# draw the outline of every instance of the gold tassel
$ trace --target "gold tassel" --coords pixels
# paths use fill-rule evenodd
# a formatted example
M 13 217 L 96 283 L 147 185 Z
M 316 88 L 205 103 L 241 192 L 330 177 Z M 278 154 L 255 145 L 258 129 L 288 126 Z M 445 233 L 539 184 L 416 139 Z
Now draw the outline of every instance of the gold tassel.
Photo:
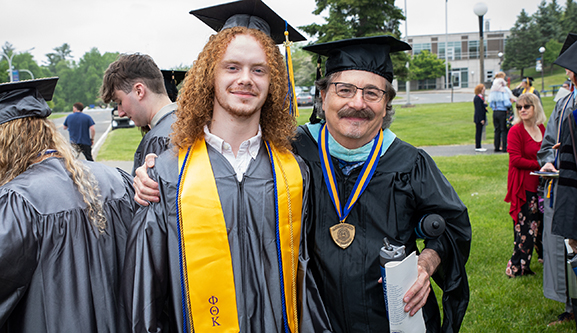
M 290 87 L 289 87 L 293 102 L 293 108 L 294 112 L 293 114 L 295 118 L 299 117 L 299 113 L 298 108 L 295 91 L 294 73 L 293 69 L 291 51 L 290 47 L 294 44 L 289 40 L 288 35 L 288 31 L 285 30 L 284 34 L 285 34 L 286 41 L 283 43 L 285 47 L 286 51 L 286 58 L 288 70 L 288 74 L 290 83 Z

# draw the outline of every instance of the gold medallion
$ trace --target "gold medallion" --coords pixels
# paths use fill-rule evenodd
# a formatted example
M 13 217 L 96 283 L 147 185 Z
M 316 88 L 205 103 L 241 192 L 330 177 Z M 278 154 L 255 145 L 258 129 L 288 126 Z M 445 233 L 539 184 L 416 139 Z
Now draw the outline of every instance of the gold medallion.
M 355 226 L 347 223 L 342 222 L 335 225 L 330 228 L 330 232 L 333 239 L 336 244 L 343 249 L 345 249 L 353 242 L 355 235 Z

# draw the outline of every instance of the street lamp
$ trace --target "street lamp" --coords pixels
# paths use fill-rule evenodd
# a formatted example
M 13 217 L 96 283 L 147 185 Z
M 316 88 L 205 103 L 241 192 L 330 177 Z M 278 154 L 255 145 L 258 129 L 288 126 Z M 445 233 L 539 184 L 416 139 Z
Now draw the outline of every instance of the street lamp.
M 480 63 L 480 73 L 479 75 L 480 79 L 480 83 L 484 83 L 484 77 L 485 73 L 484 68 L 484 51 L 483 28 L 483 16 L 487 13 L 488 9 L 487 4 L 480 2 L 474 5 L 474 12 L 479 18 L 480 43 L 479 47 Z
M 15 54 L 15 52 L 12 52 L 12 54 L 9 58 L 3 51 L 2 56 L 6 58 L 8 62 L 8 67 L 10 82 L 13 82 L 12 62 L 12 59 Z
M 9 74 L 10 82 L 13 82 L 13 78 L 12 61 L 13 58 L 16 53 L 17 52 L 13 51 L 11 56 L 9 57 L 3 52 L 0 54 L 8 60 L 9 70 L 8 68 Z M 35 49 L 35 47 L 33 47 L 29 49 L 21 53 L 26 53 L 31 51 Z M 28 71 L 26 72 L 29 72 L 32 77 L 33 80 L 34 78 L 34 77 L 32 73 Z
M 541 64 L 542 88 L 541 93 L 545 92 L 544 91 L 544 61 L 543 56 L 545 51 L 547 50 L 543 46 L 539 48 L 539 52 L 541 53 Z
M 499 69 L 501 72 L 501 66 L 503 55 L 504 55 L 503 52 L 499 52 L 498 54 L 499 60 Z

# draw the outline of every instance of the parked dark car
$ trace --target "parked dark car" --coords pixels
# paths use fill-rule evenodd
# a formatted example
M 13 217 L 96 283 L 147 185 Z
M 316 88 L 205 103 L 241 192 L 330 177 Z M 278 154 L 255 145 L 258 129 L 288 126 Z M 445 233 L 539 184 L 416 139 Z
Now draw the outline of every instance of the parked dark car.
M 114 108 L 111 113 L 111 126 L 112 130 L 119 128 L 128 128 L 133 127 L 136 125 L 135 124 L 130 118 L 126 117 L 120 117 L 119 114 L 117 107 L 114 107 Z
M 297 105 L 300 106 L 307 106 L 313 105 L 313 97 L 310 93 L 306 92 L 302 92 L 298 94 L 296 98 L 297 100 Z

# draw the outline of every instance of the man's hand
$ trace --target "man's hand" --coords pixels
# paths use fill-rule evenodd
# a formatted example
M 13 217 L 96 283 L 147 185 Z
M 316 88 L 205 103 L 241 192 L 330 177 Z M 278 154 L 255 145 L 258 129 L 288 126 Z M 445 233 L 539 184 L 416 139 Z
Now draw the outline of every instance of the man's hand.
M 160 193 L 158 189 L 158 183 L 154 181 L 149 177 L 147 173 L 147 169 L 154 167 L 157 155 L 153 154 L 148 154 L 145 158 L 145 162 L 143 165 L 136 169 L 135 174 L 134 181 L 133 185 L 135 189 L 135 193 L 134 200 L 139 204 L 143 206 L 148 206 L 150 202 L 160 202 Z
M 439 255 L 433 250 L 425 248 L 418 257 L 418 275 L 417 280 L 404 296 L 403 301 L 407 303 L 404 309 L 405 312 L 409 312 L 410 316 L 412 316 L 425 305 L 430 291 L 430 278 L 436 270 L 441 261 Z
M 573 250 L 573 252 L 577 253 L 577 240 L 571 239 L 569 239 L 568 242 L 571 247 Z
M 551 162 L 547 162 L 547 163 L 543 165 L 543 166 L 540 170 L 540 171 L 545 172 L 558 172 L 558 171 Z M 544 178 L 546 178 L 545 176 Z

